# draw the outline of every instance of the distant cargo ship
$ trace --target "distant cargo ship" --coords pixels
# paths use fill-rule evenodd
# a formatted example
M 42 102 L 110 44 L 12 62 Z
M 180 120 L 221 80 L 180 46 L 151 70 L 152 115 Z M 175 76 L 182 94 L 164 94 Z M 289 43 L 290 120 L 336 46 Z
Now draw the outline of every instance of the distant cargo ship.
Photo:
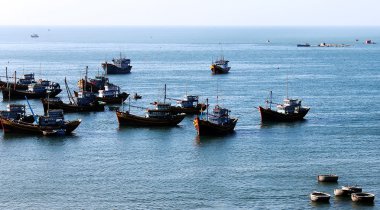
M 39 38 L 39 35 L 37 34 L 33 34 L 32 33 L 31 38 Z
M 304 43 L 306 44 L 297 44 L 297 47 L 308 47 L 312 46 L 308 43 Z

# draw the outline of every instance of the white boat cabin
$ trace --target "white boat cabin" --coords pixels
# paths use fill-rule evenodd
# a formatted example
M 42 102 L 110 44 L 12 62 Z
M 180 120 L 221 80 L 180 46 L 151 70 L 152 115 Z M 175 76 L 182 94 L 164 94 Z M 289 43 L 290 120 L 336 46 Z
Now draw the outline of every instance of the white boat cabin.
M 155 105 L 155 109 L 148 109 L 147 113 L 146 114 L 146 118 L 167 118 L 172 116 L 171 109 L 171 104 L 165 103 L 156 103 Z
M 100 90 L 98 91 L 99 93 L 99 97 L 103 98 L 112 97 L 117 97 L 120 92 L 120 88 L 118 86 L 114 85 L 106 85 L 105 87 L 104 85 L 104 90 Z
M 185 108 L 189 108 L 196 107 L 198 104 L 199 98 L 198 96 L 186 95 L 185 95 L 182 100 L 178 100 L 177 103 L 180 107 Z
M 284 103 L 279 105 L 277 105 L 277 112 L 285 114 L 294 113 L 298 113 L 301 107 L 301 100 L 295 99 L 284 99 Z

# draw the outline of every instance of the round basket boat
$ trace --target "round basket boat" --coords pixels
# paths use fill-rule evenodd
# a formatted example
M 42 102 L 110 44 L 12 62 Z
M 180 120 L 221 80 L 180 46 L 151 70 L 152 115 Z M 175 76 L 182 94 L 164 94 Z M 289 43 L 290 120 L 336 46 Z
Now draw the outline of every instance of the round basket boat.
M 315 192 L 317 191 L 310 193 L 310 197 L 311 201 L 316 202 L 329 202 L 331 196 L 329 195 L 331 194 L 320 192 Z
M 355 202 L 367 203 L 371 203 L 374 202 L 375 196 L 374 194 L 370 193 L 352 193 L 351 196 L 351 200 Z
M 317 180 L 320 182 L 337 182 L 339 177 L 337 175 L 333 174 L 322 174 L 324 175 L 319 175 L 317 176 Z

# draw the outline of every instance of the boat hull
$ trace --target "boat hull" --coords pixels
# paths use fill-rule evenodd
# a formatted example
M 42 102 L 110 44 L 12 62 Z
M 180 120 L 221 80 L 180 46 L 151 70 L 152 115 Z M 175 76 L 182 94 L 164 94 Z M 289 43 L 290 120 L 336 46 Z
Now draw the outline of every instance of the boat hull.
M 62 126 L 40 126 L 35 124 L 22 122 L 6 119 L 1 119 L 0 118 L 4 133 L 21 133 L 36 134 L 43 135 L 44 130 L 45 131 L 49 131 L 61 129 L 65 129 L 65 134 L 69 134 L 73 132 L 80 124 L 82 120 L 69 121 L 65 121 L 64 125 Z
M 99 104 L 98 102 L 94 102 L 93 104 L 87 106 L 83 106 L 71 104 L 67 104 L 62 102 L 63 101 L 50 101 L 48 105 L 48 103 L 47 99 L 41 99 L 41 101 L 43 104 L 44 112 L 46 113 L 49 106 L 49 109 L 61 109 L 66 113 L 85 112 L 98 112 L 103 111 L 105 110 L 104 106 L 106 106 L 103 104 Z
M 204 136 L 221 135 L 225 135 L 233 132 L 235 127 L 238 120 L 239 119 L 235 119 L 231 118 L 232 122 L 226 125 L 220 125 L 213 123 L 209 121 L 199 119 L 199 117 L 196 117 L 194 120 L 194 126 L 199 136 Z
M 147 118 L 129 114 L 128 112 L 122 112 L 116 111 L 117 118 L 119 123 L 119 125 L 136 126 L 175 126 L 179 124 L 185 117 L 186 116 L 185 114 L 181 114 L 173 116 L 172 118 L 166 119 Z
M 217 65 L 213 64 L 212 64 L 210 68 L 213 74 L 224 74 L 228 73 L 231 68 L 232 67 L 223 68 Z
M 62 90 L 60 89 L 55 89 L 53 90 L 48 94 L 47 92 L 39 93 L 31 92 L 23 90 L 17 90 L 10 88 L 4 88 L 6 89 L 2 89 L 3 99 L 9 99 L 7 98 L 16 99 L 25 99 L 25 95 L 28 99 L 34 99 L 47 98 L 49 94 L 49 96 L 50 97 L 54 97 L 58 95 Z
M 301 109 L 299 113 L 290 114 L 286 114 L 280 113 L 276 111 L 272 110 L 268 108 L 264 108 L 260 106 L 259 109 L 261 116 L 261 120 L 264 122 L 291 122 L 303 120 L 305 116 L 308 113 L 309 109 L 310 108 L 305 108 Z
M 127 74 L 131 72 L 132 66 L 129 66 L 125 68 L 120 68 L 112 64 L 108 63 L 102 63 L 102 67 L 106 73 L 107 74 Z

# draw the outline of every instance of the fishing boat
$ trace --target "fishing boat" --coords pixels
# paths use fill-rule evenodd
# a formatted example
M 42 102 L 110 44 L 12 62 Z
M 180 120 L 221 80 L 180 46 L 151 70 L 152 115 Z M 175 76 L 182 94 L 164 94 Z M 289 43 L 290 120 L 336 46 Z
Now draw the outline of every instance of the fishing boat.
M 130 64 L 131 60 L 124 57 L 123 58 L 120 52 L 120 58 L 116 58 L 112 59 L 112 63 L 107 63 L 109 62 L 102 63 L 102 67 L 106 73 L 107 74 L 123 74 L 130 73 L 132 68 L 132 67 Z
M 218 105 L 215 106 L 212 114 L 208 114 L 208 98 L 206 101 L 207 108 L 206 109 L 206 113 L 201 112 L 201 114 L 196 116 L 196 117 L 193 122 L 195 129 L 196 129 L 199 136 L 208 135 L 224 135 L 233 132 L 234 129 L 238 120 L 237 118 L 231 118 L 229 114 L 230 110 L 223 108 Z
M 339 189 L 334 189 L 334 195 L 337 196 L 349 196 L 351 193 L 349 190 Z
M 327 193 L 314 191 L 314 192 L 311 193 L 310 196 L 311 201 L 316 202 L 329 202 L 331 195 Z
M 32 74 L 25 74 L 24 73 L 23 78 L 18 79 L 18 80 L 13 83 L 8 81 L 8 76 L 5 77 L 7 77 L 7 81 L 0 81 L 0 89 L 6 88 L 7 87 L 11 87 L 18 90 L 26 90 L 28 89 L 28 85 L 31 84 L 36 83 L 35 79 L 34 78 L 34 73 L 30 73 Z M 15 80 L 16 80 L 16 76 L 14 76 Z M 7 72 L 7 68 L 6 71 Z M 7 75 L 7 73 L 5 74 Z
M 104 90 L 99 90 L 99 93 L 97 97 L 95 98 L 99 101 L 103 102 L 107 104 L 118 104 L 122 103 L 128 98 L 129 94 L 125 92 L 121 92 L 120 89 L 120 87 L 115 85 L 110 84 L 106 84 L 108 85 L 105 85 Z
M 337 182 L 339 177 L 340 176 L 338 176 L 334 174 L 321 174 L 323 175 L 318 175 L 317 178 L 318 182 Z
M 308 43 L 304 43 L 306 44 L 297 44 L 297 47 L 308 47 L 312 46 Z
M 213 61 L 210 67 L 211 70 L 213 74 L 225 74 L 229 72 L 231 68 L 231 67 L 228 66 L 229 61 L 224 59 L 224 56 L 221 56 L 221 58 L 219 60 Z
M 73 97 L 69 88 L 67 84 L 66 77 L 65 79 L 65 84 L 69 100 L 69 103 L 65 103 L 59 98 L 42 98 L 41 100 L 43 104 L 45 114 L 46 112 L 47 114 L 47 110 L 52 109 L 62 109 L 65 113 L 72 112 L 85 112 L 100 111 L 104 111 L 104 108 L 105 104 L 103 103 L 99 103 L 96 99 L 96 97 L 94 93 L 82 90 L 79 91 L 77 97 Z
M 351 200 L 355 202 L 366 203 L 373 203 L 375 198 L 375 195 L 371 193 L 352 193 L 351 196 Z
M 26 115 L 25 105 L 17 104 L 8 104 L 7 106 L 7 110 L 1 110 L 0 113 L 0 118 L 11 119 L 15 120 L 19 120 L 32 123 L 34 121 L 34 117 L 31 115 Z
M 301 104 L 301 100 L 296 99 L 292 99 L 287 97 L 283 100 L 283 104 L 277 104 L 272 102 L 272 91 L 270 91 L 270 100 L 266 100 L 267 105 L 265 108 L 261 106 L 259 106 L 259 111 L 261 115 L 261 119 L 264 123 L 265 121 L 280 122 L 291 122 L 295 121 L 304 120 L 303 119 L 310 109 L 309 107 L 303 107 Z M 273 110 L 272 108 L 272 104 L 278 105 L 277 106 L 277 110 Z M 269 103 L 269 108 L 268 106 Z
M 202 103 L 199 103 L 199 96 L 191 95 L 189 95 L 185 94 L 183 98 L 176 101 L 177 102 L 177 106 L 172 106 L 172 111 L 176 113 L 194 114 L 198 114 L 202 111 L 206 109 L 206 104 Z
M 155 109 L 148 109 L 145 116 L 139 116 L 130 114 L 130 110 L 124 112 L 120 111 L 116 111 L 117 118 L 120 125 L 137 126 L 176 126 L 187 116 L 183 113 L 178 114 L 171 111 L 171 105 L 168 103 L 155 103 Z
M 86 66 L 86 71 L 85 76 L 84 78 L 79 80 L 78 83 L 78 88 L 81 89 L 88 91 L 94 92 L 98 92 L 99 90 L 104 89 L 104 88 L 106 84 L 110 84 L 109 81 L 109 79 L 105 76 L 107 75 L 99 75 L 99 74 L 92 79 L 93 78 L 88 78 L 87 73 L 88 75 L 88 66 Z
M 39 38 L 39 35 L 37 34 L 31 34 L 31 38 Z
M 81 122 L 80 119 L 72 121 L 65 121 L 64 119 L 63 110 L 48 110 L 47 116 L 38 116 L 37 121 L 32 123 L 19 120 L 2 118 L 0 118 L 4 133 L 28 133 L 44 135 L 46 133 L 58 132 L 60 130 L 64 130 L 64 134 L 69 134 L 73 132 L 77 128 Z
M 18 90 L 13 87 L 7 87 L 2 89 L 3 97 L 3 99 L 23 99 L 25 96 L 30 99 L 36 99 L 45 98 L 49 96 L 50 97 L 54 97 L 56 96 L 62 91 L 59 84 L 57 83 L 46 80 L 41 80 L 36 83 L 29 84 L 27 90 Z

